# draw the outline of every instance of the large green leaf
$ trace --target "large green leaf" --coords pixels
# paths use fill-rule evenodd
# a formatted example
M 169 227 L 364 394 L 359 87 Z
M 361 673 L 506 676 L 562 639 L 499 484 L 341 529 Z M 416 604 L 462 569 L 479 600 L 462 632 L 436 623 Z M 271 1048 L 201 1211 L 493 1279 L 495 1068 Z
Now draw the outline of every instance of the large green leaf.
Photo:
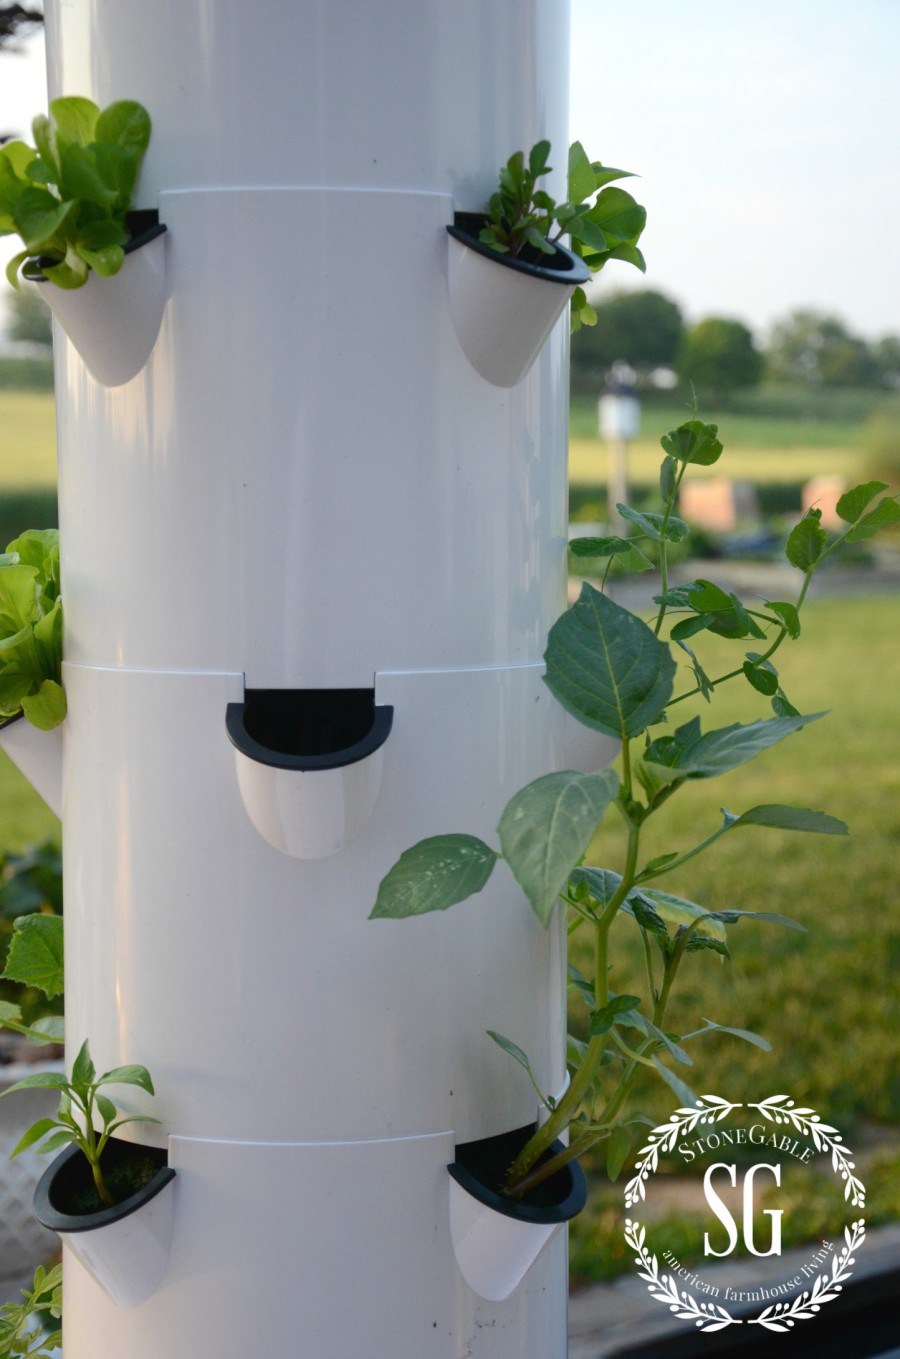
M 676 730 L 674 734 L 656 738 L 647 748 L 643 759 L 649 765 L 677 771 L 680 778 L 701 778 L 714 777 L 742 764 L 824 715 L 824 713 L 791 717 L 778 717 L 745 725 L 735 724 L 703 734 L 698 716 Z
M 36 589 L 36 572 L 32 567 L 24 565 L 10 565 L 0 568 L 0 638 L 7 639 L 17 634 L 35 619 L 37 612 Z
M 151 120 L 145 108 L 135 101 L 123 100 L 112 103 L 100 113 L 96 123 L 95 138 L 96 142 L 109 142 L 143 153 L 149 144 L 151 132 Z
M 53 680 L 45 679 L 40 684 L 36 693 L 24 696 L 21 701 L 23 712 L 30 723 L 40 730 L 49 731 L 60 725 L 66 716 L 67 706 L 65 692 L 62 686 Z
M 676 666 L 669 649 L 644 622 L 584 582 L 578 602 L 555 623 L 549 635 L 545 658 L 547 666 L 546 683 L 560 703 L 584 724 L 624 741 L 639 733 L 659 718 L 672 693 Z
M 64 988 L 63 949 L 63 917 L 35 914 L 18 919 L 15 924 L 3 977 L 10 980 L 37 987 L 50 999 L 62 993 Z
M 50 113 L 55 123 L 59 138 L 67 142 L 86 146 L 94 140 L 100 111 L 97 105 L 87 98 L 78 96 L 65 96 L 54 99 L 50 104 Z
M 370 919 L 400 919 L 446 909 L 481 891 L 488 880 L 499 855 L 478 838 L 463 834 L 450 834 L 426 838 L 404 852 L 381 882 Z
M 827 535 L 821 524 L 821 510 L 811 509 L 807 514 L 794 528 L 788 538 L 785 550 L 789 563 L 803 571 L 808 571 L 818 562 L 827 545 Z
M 697 420 L 689 420 L 661 438 L 661 444 L 665 452 L 672 458 L 680 462 L 707 466 L 712 465 L 718 460 L 723 451 L 723 444 L 717 439 L 718 426 Z
M 567 771 L 545 775 L 519 791 L 505 807 L 498 829 L 503 855 L 541 922 L 546 924 L 570 874 L 583 856 L 598 824 L 619 790 L 618 778 L 610 769 L 594 774 Z
M 828 814 L 808 809 L 775 804 L 767 804 L 757 806 L 738 816 L 734 816 L 722 809 L 730 830 L 746 824 L 801 832 L 841 835 L 849 833 L 846 823 Z
M 879 493 L 888 489 L 888 484 L 874 479 L 869 482 L 859 485 L 844 493 L 837 501 L 836 508 L 838 515 L 848 523 L 853 524 L 860 518 L 867 507 Z
M 865 540 L 873 536 L 883 528 L 897 524 L 900 520 L 900 505 L 895 498 L 886 497 L 872 510 L 863 516 L 846 535 L 846 542 L 857 542 Z

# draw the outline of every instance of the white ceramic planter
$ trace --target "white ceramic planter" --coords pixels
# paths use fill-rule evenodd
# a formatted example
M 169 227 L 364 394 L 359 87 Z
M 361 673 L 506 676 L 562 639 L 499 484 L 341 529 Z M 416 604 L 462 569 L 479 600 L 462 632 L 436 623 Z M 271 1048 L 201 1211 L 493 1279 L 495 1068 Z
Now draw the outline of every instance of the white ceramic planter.
M 126 258 L 118 274 L 105 278 L 92 271 L 83 287 L 73 290 L 61 289 L 48 280 L 35 279 L 43 297 L 94 378 L 105 387 L 117 387 L 133 379 L 146 364 L 156 342 L 166 301 L 165 226 L 156 226 L 134 238 L 126 248 Z
M 559 245 L 554 256 L 546 256 L 547 263 L 537 264 L 498 253 L 478 241 L 479 215 L 458 213 L 454 225 L 448 228 L 448 282 L 451 313 L 460 346 L 477 372 L 491 384 L 501 387 L 514 387 L 528 372 L 574 291 L 590 277 L 585 263 Z
M 234 746 L 238 782 L 245 808 L 256 829 L 273 847 L 294 858 L 315 859 L 330 857 L 359 835 L 370 818 L 380 790 L 383 768 L 383 747 L 392 727 L 393 707 L 374 705 L 374 691 L 339 690 L 331 691 L 266 691 L 250 697 L 244 704 L 228 704 L 225 727 Z
M 39 1181 L 34 1196 L 34 1211 L 44 1226 L 58 1233 L 115 1304 L 130 1309 L 153 1296 L 167 1270 L 174 1223 L 174 1170 L 165 1163 L 165 1156 L 156 1149 L 141 1148 L 161 1166 L 152 1180 L 130 1198 L 112 1208 L 80 1216 L 71 1215 L 59 1208 L 61 1190 L 74 1179 L 76 1170 L 85 1164 L 78 1148 L 69 1148 L 56 1158 Z M 130 1145 L 109 1143 L 108 1150 L 115 1145 L 126 1148 Z
M 62 801 L 62 758 L 63 750 L 62 725 L 47 732 L 35 727 L 20 713 L 0 727 L 0 746 L 25 776 L 55 814 L 61 817 Z
M 549 1242 L 585 1205 L 587 1186 L 578 1162 L 571 1163 L 522 1201 L 505 1198 L 487 1183 L 509 1163 L 524 1138 L 514 1133 L 457 1148 L 457 1159 L 448 1167 L 450 1178 L 450 1232 L 457 1264 L 469 1287 L 483 1299 L 499 1301 L 509 1298 Z M 552 1148 L 559 1151 L 563 1144 L 556 1142 Z

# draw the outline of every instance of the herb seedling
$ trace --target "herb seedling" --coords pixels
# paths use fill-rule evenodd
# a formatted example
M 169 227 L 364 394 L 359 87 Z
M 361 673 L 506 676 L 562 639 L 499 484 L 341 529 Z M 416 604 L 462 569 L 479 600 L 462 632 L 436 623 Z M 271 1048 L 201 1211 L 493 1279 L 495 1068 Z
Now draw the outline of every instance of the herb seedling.
M 137 180 L 152 128 L 147 110 L 134 101 L 117 101 L 101 111 L 93 102 L 80 96 L 53 99 L 49 115 L 36 116 L 32 125 L 35 148 L 15 139 L 0 148 L 0 234 L 19 234 L 25 248 L 8 263 L 7 278 L 17 288 L 20 267 L 27 277 L 43 276 L 65 290 L 84 286 L 91 269 L 104 276 L 114 275 L 121 268 L 130 234 L 125 220 L 132 204 Z
M 117 1084 L 136 1086 L 153 1095 L 155 1091 L 147 1068 L 136 1064 L 120 1066 L 98 1076 L 91 1058 L 87 1039 L 75 1059 L 70 1078 L 55 1072 L 38 1072 L 15 1083 L 0 1097 L 25 1089 L 41 1088 L 58 1090 L 61 1096 L 58 1116 L 41 1118 L 27 1130 L 11 1154 L 11 1159 L 30 1147 L 41 1154 L 53 1153 L 68 1145 L 77 1146 L 88 1162 L 99 1198 L 104 1205 L 112 1207 L 117 1201 L 108 1184 L 101 1166 L 101 1159 L 110 1137 L 120 1128 L 129 1123 L 160 1121 L 148 1116 L 121 1116 L 114 1103 L 100 1091 L 102 1087 Z M 98 1118 L 100 1123 L 99 1131 L 94 1125 Z
M 0 556 L 0 719 L 13 717 L 22 712 L 33 725 L 47 731 L 60 724 L 66 715 L 66 701 L 61 679 L 63 617 L 60 589 L 59 535 L 56 529 L 27 531 L 8 545 L 6 552 Z
M 551 172 L 548 162 L 550 143 L 544 139 L 532 148 L 527 159 L 521 150 L 514 153 L 500 172 L 498 190 L 491 196 L 479 240 L 499 253 L 514 256 L 552 256 L 562 236 L 569 235 L 573 252 L 582 257 L 592 272 L 598 272 L 609 259 L 621 259 L 644 271 L 646 265 L 637 244 L 646 222 L 646 212 L 624 189 L 606 187 L 614 181 L 631 176 L 631 172 L 605 167 L 598 161 L 590 161 L 579 141 L 570 146 L 568 165 L 568 200 L 560 205 L 545 191 L 536 187 L 538 180 Z M 583 288 L 576 288 L 571 303 L 571 330 L 596 323 L 596 311 L 588 304 Z
M 372 918 L 401 918 L 445 909 L 481 890 L 503 858 L 544 927 L 560 900 L 569 913 L 569 933 L 587 930 L 592 937 L 593 977 L 569 968 L 570 985 L 586 1011 L 587 1040 L 569 1039 L 569 1089 L 557 1100 L 538 1090 L 547 1118 L 506 1172 L 500 1190 L 517 1198 L 600 1141 L 607 1141 L 607 1169 L 614 1179 L 629 1153 L 631 1124 L 648 1121 L 626 1107 L 638 1073 L 649 1067 L 688 1105 L 696 1098 L 680 1074 L 692 1064 L 686 1046 L 716 1030 L 768 1049 L 765 1038 L 708 1021 L 680 1036 L 666 1028 L 667 1008 L 685 955 L 704 950 L 730 957 L 725 928 L 746 920 L 802 928 L 771 913 L 706 907 L 659 889 L 658 882 L 726 836 L 756 826 L 835 835 L 847 833 L 844 823 L 820 811 L 768 803 L 723 817 L 692 849 L 644 857 L 644 829 L 691 781 L 723 775 L 802 729 L 824 714 L 801 715 L 787 699 L 773 658 L 801 633 L 801 611 L 814 574 L 843 543 L 857 543 L 900 521 L 900 505 L 877 480 L 848 491 L 837 504 L 846 527 L 830 542 L 815 508 L 806 514 L 787 539 L 786 556 L 801 578 L 794 598 L 751 606 L 707 579 L 671 589 L 668 577 L 668 549 L 685 538 L 689 526 L 675 514 L 678 489 L 690 465 L 713 465 L 723 453 L 716 426 L 694 418 L 662 438 L 661 513 L 641 513 L 621 504 L 618 511 L 636 530 L 632 535 L 577 540 L 572 546 L 574 557 L 641 570 L 652 565 L 638 544 L 651 542 L 660 557 L 661 585 L 649 623 L 585 582 L 579 600 L 552 626 L 546 651 L 546 683 L 559 702 L 585 726 L 616 738 L 620 748 L 618 771 L 550 773 L 515 793 L 498 820 L 499 850 L 472 835 L 443 835 L 424 840 L 405 852 L 382 880 Z M 774 716 L 707 730 L 697 717 L 673 727 L 680 702 L 697 695 L 713 705 L 719 687 L 732 680 L 747 683 L 753 699 L 768 698 Z M 620 912 L 630 918 L 639 935 L 645 965 L 644 996 L 613 991 L 615 964 L 609 948 L 610 927 Z M 694 649 L 704 631 L 752 646 L 731 670 L 711 678 Z M 593 835 L 609 809 L 614 808 L 624 834 L 616 870 L 584 864 Z M 537 1089 L 528 1057 L 509 1036 L 489 1035 L 523 1067 Z M 678 653 L 687 660 L 686 683 L 676 685 Z M 553 1153 L 550 1146 L 568 1130 L 570 1145 Z

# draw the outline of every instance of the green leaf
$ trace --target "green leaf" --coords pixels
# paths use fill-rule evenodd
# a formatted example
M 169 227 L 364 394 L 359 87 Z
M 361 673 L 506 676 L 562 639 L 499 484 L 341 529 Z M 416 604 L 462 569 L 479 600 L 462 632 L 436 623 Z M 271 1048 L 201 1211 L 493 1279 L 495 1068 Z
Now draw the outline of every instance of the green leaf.
M 563 707 L 587 726 L 623 740 L 638 734 L 659 717 L 672 694 L 676 666 L 669 650 L 640 619 L 585 583 L 578 601 L 551 627 L 545 658 L 547 666 L 546 683 Z
M 739 826 L 754 825 L 793 831 L 837 835 L 849 834 L 846 823 L 828 814 L 807 809 L 775 804 L 762 804 L 734 818 L 722 808 L 730 830 Z
M 685 521 L 670 515 L 667 522 L 664 515 L 639 512 L 624 504 L 617 504 L 617 509 L 622 517 L 636 524 L 647 536 L 656 541 L 664 541 L 672 543 L 679 543 L 688 535 L 689 527 Z
M 96 1076 L 96 1071 L 90 1056 L 88 1040 L 85 1040 L 74 1060 L 72 1068 L 71 1080 L 72 1086 L 80 1092 L 84 1092 L 94 1083 Z
M 151 121 L 146 109 L 135 101 L 123 100 L 112 103 L 100 113 L 96 123 L 95 140 L 99 142 L 108 141 L 142 154 L 148 146 L 151 134 Z
M 700 718 L 694 718 L 676 730 L 675 734 L 661 737 L 650 743 L 644 757 L 647 762 L 676 770 L 682 778 L 704 778 L 717 776 L 744 763 L 825 714 L 819 713 L 803 716 L 766 719 L 745 725 L 735 724 L 705 734 L 701 733 Z
M 763 694 L 770 697 L 777 693 L 779 687 L 778 672 L 769 660 L 764 659 L 757 653 L 749 653 L 742 667 L 745 676 L 753 688 Z
M 631 1146 L 631 1138 L 626 1127 L 620 1124 L 613 1129 L 608 1140 L 606 1168 L 608 1177 L 612 1181 L 616 1180 L 628 1158 Z
M 532 1072 L 529 1060 L 523 1050 L 510 1040 L 493 1031 L 488 1030 L 487 1034 L 501 1049 L 514 1058 L 531 1076 Z
M 571 203 L 582 203 L 594 193 L 597 187 L 596 176 L 591 163 L 581 143 L 576 141 L 569 147 L 568 164 L 568 198 Z
M 821 524 L 821 510 L 813 509 L 795 526 L 788 538 L 785 551 L 789 563 L 804 572 L 815 566 L 827 546 L 827 535 Z
M 63 959 L 63 917 L 41 914 L 22 917 L 16 921 L 3 976 L 6 979 L 37 987 L 50 999 L 62 993 L 64 988 Z
M 37 617 L 36 582 L 36 572 L 32 567 L 24 565 L 7 565 L 0 568 L 0 637 L 7 639 L 18 633 Z
M 737 1037 L 766 1052 L 771 1051 L 771 1045 L 764 1037 L 746 1029 L 723 1025 L 704 1019 L 704 1028 L 682 1036 L 682 1042 L 714 1032 L 718 1032 Z
M 709 466 L 717 462 L 723 451 L 723 446 L 717 437 L 718 426 L 694 419 L 686 422 L 662 437 L 660 442 L 664 450 L 670 458 L 682 463 Z
M 857 542 L 865 540 L 873 536 L 882 529 L 900 523 L 900 505 L 894 498 L 885 498 L 875 508 L 867 514 L 846 534 L 845 541 L 850 542 Z
M 123 1084 L 137 1086 L 143 1089 L 152 1096 L 155 1092 L 150 1074 L 145 1066 L 137 1064 L 127 1064 L 113 1069 L 100 1075 L 96 1082 L 97 1087 L 110 1084 Z
M 853 524 L 860 518 L 867 507 L 878 494 L 888 489 L 888 484 L 875 480 L 857 486 L 843 494 L 837 502 L 836 509 L 839 516 L 848 523 Z
M 44 1071 L 31 1074 L 14 1083 L 0 1094 L 1 1099 L 10 1094 L 23 1089 L 52 1089 L 62 1092 L 67 1092 L 69 1088 L 69 1082 L 63 1073 Z
M 794 920 L 776 913 L 740 910 L 721 910 L 710 913 L 711 917 L 727 925 L 733 924 L 743 919 L 766 923 L 772 923 L 801 932 L 806 932 L 806 927 Z
M 727 937 L 723 923 L 705 908 L 692 901 L 655 889 L 643 887 L 640 894 L 648 900 L 663 920 L 676 928 L 687 928 L 702 922 L 712 936 L 723 943 Z
M 21 703 L 26 717 L 31 724 L 41 730 L 49 731 L 59 725 L 66 718 L 67 708 L 65 693 L 61 685 L 54 681 L 49 679 L 42 681 L 36 694 L 23 697 Z
M 690 668 L 694 676 L 697 687 L 702 697 L 709 703 L 714 691 L 713 685 L 692 648 L 683 639 L 674 639 L 676 643 L 690 658 L 692 663 Z
M 604 559 L 614 556 L 619 566 L 627 570 L 641 571 L 653 568 L 653 562 L 642 553 L 633 540 L 614 536 L 605 537 L 588 537 L 570 540 L 569 549 L 575 559 Z
M 639 1008 L 641 1001 L 640 997 L 629 995 L 619 995 L 610 1000 L 606 1006 L 592 1011 L 589 1018 L 589 1031 L 592 1036 L 600 1036 L 610 1030 L 621 1015 Z
M 105 1096 L 98 1094 L 95 1097 L 95 1102 L 97 1109 L 101 1116 L 105 1127 L 109 1127 L 116 1119 L 117 1111 L 115 1104 Z
M 665 456 L 660 468 L 659 483 L 661 497 L 664 503 L 669 501 L 675 492 L 677 476 L 677 462 L 673 457 Z
M 46 1117 L 37 1121 L 26 1131 L 10 1154 L 10 1160 L 40 1140 L 48 1133 L 58 1127 L 56 1120 L 50 1117 Z
M 675 1094 L 683 1107 L 690 1107 L 696 1104 L 697 1095 L 684 1081 L 662 1063 L 657 1057 L 653 1056 L 651 1060 L 660 1076 Z
M 790 638 L 795 639 L 800 636 L 801 627 L 799 611 L 794 604 L 783 601 L 767 601 L 765 606 L 780 619 Z
M 610 769 L 594 774 L 565 771 L 542 776 L 515 794 L 504 810 L 498 828 L 503 855 L 542 924 L 548 923 L 554 906 L 570 875 L 586 851 L 596 827 L 619 790 L 618 778 Z
M 646 224 L 646 210 L 638 204 L 631 195 L 621 188 L 613 187 L 603 189 L 599 194 L 596 201 L 589 214 L 589 219 L 600 228 L 611 245 L 622 243 L 634 243 L 641 234 Z
M 464 833 L 429 837 L 405 851 L 381 882 L 370 919 L 399 919 L 445 909 L 481 891 L 487 882 L 499 856 L 481 840 Z
M 58 136 L 69 142 L 85 146 L 95 139 L 97 125 L 100 113 L 99 107 L 87 98 L 75 96 L 55 98 L 50 104 L 50 113 L 56 125 Z

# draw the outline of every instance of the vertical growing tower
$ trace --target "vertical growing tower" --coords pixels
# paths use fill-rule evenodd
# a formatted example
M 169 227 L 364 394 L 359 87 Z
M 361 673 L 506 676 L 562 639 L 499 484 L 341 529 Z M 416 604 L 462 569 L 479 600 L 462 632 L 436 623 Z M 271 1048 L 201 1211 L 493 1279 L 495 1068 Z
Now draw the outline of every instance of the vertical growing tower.
M 92 350 L 57 335 L 60 510 L 66 616 L 64 804 L 68 1032 L 75 1047 L 88 1036 L 99 1067 L 141 1061 L 154 1073 L 160 1124 L 134 1133 L 167 1148 L 175 1172 L 173 1232 L 163 1278 L 146 1302 L 123 1309 L 66 1250 L 65 1359 L 251 1356 L 283 1350 L 325 1359 L 564 1359 L 566 1251 L 560 1235 L 504 1302 L 481 1300 L 459 1274 L 449 1230 L 447 1165 L 458 1145 L 532 1123 L 536 1100 L 522 1072 L 484 1036 L 496 1029 L 527 1050 L 544 1089 L 564 1081 L 563 946 L 559 927 L 542 933 L 509 876 L 455 912 L 400 924 L 367 922 L 381 874 L 419 837 L 457 829 L 491 837 L 503 802 L 529 778 L 574 763 L 565 720 L 541 682 L 544 636 L 564 601 L 566 333 L 557 326 L 527 377 L 510 389 L 487 382 L 462 352 L 449 301 L 447 228 L 457 212 L 481 209 L 508 154 L 547 136 L 555 152 L 555 194 L 564 196 L 568 27 L 561 0 L 268 0 L 256 7 L 243 0 L 47 0 L 49 93 L 142 101 L 155 125 L 136 206 L 159 215 L 148 296 L 126 297 L 119 280 L 93 280 L 118 323 L 90 322 Z M 150 342 L 122 378 L 124 330 L 151 328 Z

